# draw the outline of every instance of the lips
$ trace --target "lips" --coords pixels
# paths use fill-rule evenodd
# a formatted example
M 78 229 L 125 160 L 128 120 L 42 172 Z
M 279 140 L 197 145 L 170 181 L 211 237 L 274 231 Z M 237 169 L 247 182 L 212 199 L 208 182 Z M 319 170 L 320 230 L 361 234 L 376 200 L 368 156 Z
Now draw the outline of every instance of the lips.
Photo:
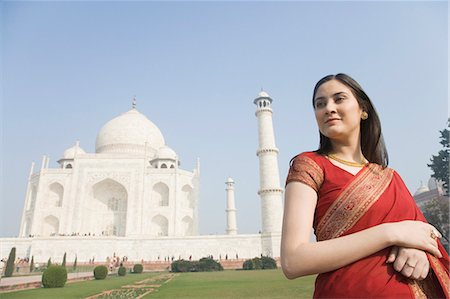
M 325 121 L 327 122 L 324 123 L 328 123 L 334 121 L 340 120 L 340 118 L 331 118 Z

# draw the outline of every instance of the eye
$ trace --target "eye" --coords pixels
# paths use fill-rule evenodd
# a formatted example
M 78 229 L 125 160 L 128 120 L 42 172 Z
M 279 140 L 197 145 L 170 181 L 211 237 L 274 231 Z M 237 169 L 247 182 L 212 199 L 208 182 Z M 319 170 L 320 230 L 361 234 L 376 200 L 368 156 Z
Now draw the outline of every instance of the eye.
M 342 102 L 345 98 L 344 96 L 339 96 L 335 98 L 335 102 L 338 103 Z
M 326 102 L 322 100 L 319 100 L 315 102 L 315 107 L 316 109 L 324 107 L 326 104 Z

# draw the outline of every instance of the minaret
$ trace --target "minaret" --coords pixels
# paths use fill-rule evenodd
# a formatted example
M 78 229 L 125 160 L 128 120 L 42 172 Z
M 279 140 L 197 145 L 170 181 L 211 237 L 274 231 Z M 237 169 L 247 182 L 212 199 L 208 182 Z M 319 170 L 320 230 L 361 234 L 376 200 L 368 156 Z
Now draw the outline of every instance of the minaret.
M 280 187 L 279 173 L 277 157 L 279 152 L 275 144 L 275 140 L 272 119 L 272 111 L 271 106 L 272 100 L 266 92 L 261 91 L 253 102 L 257 107 L 255 115 L 258 121 L 259 145 L 257 152 L 259 159 L 260 187 L 258 194 L 261 200 L 262 222 L 262 234 L 281 233 L 282 215 L 282 190 Z
M 227 229 L 226 231 L 228 235 L 236 235 L 237 233 L 236 216 L 236 212 L 234 196 L 234 183 L 233 179 L 229 177 L 225 183 L 226 184 L 227 202 L 227 210 L 226 208 L 227 216 Z

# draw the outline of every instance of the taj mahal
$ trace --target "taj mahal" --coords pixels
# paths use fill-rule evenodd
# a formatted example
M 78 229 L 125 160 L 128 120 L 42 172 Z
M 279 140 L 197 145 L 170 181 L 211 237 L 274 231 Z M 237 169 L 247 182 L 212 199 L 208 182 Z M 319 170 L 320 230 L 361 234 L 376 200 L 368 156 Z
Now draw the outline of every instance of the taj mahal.
M 37 262 L 45 262 L 51 257 L 53 261 L 60 261 L 66 251 L 68 260 L 73 260 L 76 256 L 79 262 L 85 262 L 93 258 L 97 261 L 105 261 L 113 252 L 128 257 L 130 261 L 157 260 L 164 256 L 174 256 L 186 259 L 190 257 L 197 259 L 210 255 L 217 256 L 234 255 L 249 259 L 262 254 L 279 258 L 280 249 L 282 213 L 283 208 L 278 166 L 278 155 L 272 123 L 272 98 L 262 90 L 254 100 L 258 128 L 259 146 L 256 152 L 259 160 L 260 186 L 258 192 L 261 202 L 261 234 L 238 234 L 234 193 L 234 182 L 232 178 L 226 179 L 227 225 L 225 235 L 198 235 L 198 216 L 200 177 L 200 163 L 191 171 L 182 169 L 177 153 L 167 145 L 163 135 L 156 125 L 137 109 L 135 99 L 130 110 L 108 121 L 98 132 L 96 139 L 95 153 L 85 152 L 78 141 L 71 147 L 65 150 L 58 162 L 60 168 L 49 168 L 49 158 L 45 155 L 38 170 L 32 162 L 28 180 L 19 236 L 15 238 L 0 238 L 0 256 L 7 256 L 12 247 L 16 247 L 16 256 L 33 258 Z

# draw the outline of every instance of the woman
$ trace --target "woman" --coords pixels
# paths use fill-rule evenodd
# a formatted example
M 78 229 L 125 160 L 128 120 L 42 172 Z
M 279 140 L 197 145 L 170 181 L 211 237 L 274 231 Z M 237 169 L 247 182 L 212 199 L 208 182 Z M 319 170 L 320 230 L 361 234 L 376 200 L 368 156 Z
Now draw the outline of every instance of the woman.
M 318 273 L 315 286 L 314 298 L 449 298 L 449 258 L 439 241 L 440 233 L 426 221 L 400 177 L 395 171 L 387 167 L 388 157 L 381 133 L 381 124 L 371 101 L 356 81 L 344 74 L 324 76 L 315 86 L 313 96 L 313 106 L 320 133 L 320 149 L 314 152 L 305 152 L 293 158 L 286 183 L 284 216 L 281 246 L 281 262 L 284 273 L 289 279 Z M 311 228 L 315 231 L 318 242 L 309 243 Z

